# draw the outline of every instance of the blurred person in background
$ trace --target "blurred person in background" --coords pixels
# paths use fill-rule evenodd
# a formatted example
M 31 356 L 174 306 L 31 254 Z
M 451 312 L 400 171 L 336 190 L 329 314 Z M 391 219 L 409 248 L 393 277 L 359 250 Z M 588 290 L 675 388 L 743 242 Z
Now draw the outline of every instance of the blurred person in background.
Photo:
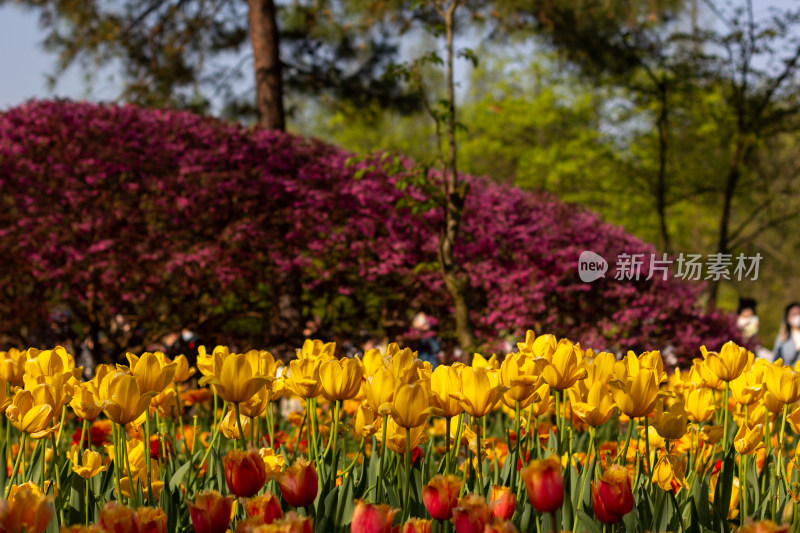
M 759 318 L 756 313 L 757 301 L 750 298 L 740 298 L 737 313 L 737 327 L 746 339 L 752 339 L 758 334 L 760 326 Z
M 783 318 L 773 351 L 774 360 L 782 359 L 785 365 L 793 366 L 797 361 L 800 348 L 800 303 L 792 302 L 786 307 Z

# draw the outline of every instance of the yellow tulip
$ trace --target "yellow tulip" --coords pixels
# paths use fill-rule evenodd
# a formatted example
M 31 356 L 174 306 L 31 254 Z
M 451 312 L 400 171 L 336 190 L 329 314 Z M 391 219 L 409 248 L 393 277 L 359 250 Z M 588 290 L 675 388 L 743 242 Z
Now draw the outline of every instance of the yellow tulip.
M 580 381 L 576 384 L 585 384 L 587 391 L 595 382 L 600 382 L 606 384 L 615 377 L 616 361 L 614 354 L 606 352 L 601 352 L 596 354 L 591 350 L 587 350 L 584 360 L 584 367 L 587 373 L 586 379 Z
M 6 352 L 0 352 L 0 377 L 13 387 L 21 386 L 25 372 L 25 366 L 27 359 L 27 355 L 25 351 L 21 351 L 12 348 Z
M 764 372 L 744 371 L 739 377 L 730 382 L 730 389 L 737 403 L 744 405 L 751 405 L 760 399 L 764 391 L 764 386 L 763 382 L 764 376 Z
M 0 416 L 4 413 L 6 409 L 11 402 L 11 399 L 8 395 L 8 389 L 7 382 L 2 378 L 0 378 Z
M 431 379 L 431 394 L 430 403 L 443 417 L 450 418 L 454 417 L 462 413 L 464 409 L 458 399 L 458 394 L 461 388 L 461 381 L 460 372 L 465 366 L 460 363 L 455 363 L 451 366 L 445 365 L 440 365 L 432 372 Z
M 28 486 L 21 486 L 9 496 L 8 503 L 0 497 L 0 531 L 11 533 L 23 532 L 28 533 L 44 533 L 55 513 L 53 502 L 53 496 L 42 496 L 39 490 Z
M 387 431 L 386 446 L 393 451 L 400 454 L 405 454 L 407 450 L 406 447 L 406 429 L 397 424 L 393 418 L 389 418 L 387 425 Z M 425 442 L 427 439 L 426 432 L 427 428 L 425 424 L 410 428 L 411 439 L 409 445 L 412 450 L 417 446 Z
M 790 368 L 773 365 L 767 369 L 765 379 L 768 392 L 772 394 L 776 399 L 786 404 L 792 404 L 800 400 L 800 374 Z
M 425 368 L 425 363 L 418 358 L 417 353 L 408 348 L 400 349 L 396 343 L 392 343 L 387 349 L 387 358 L 388 364 L 398 382 L 407 384 L 419 381 L 421 378 L 420 372 Z
M 167 363 L 165 355 L 161 352 L 146 352 L 139 357 L 131 353 L 126 354 L 132 374 L 136 379 L 141 393 L 154 392 L 157 394 L 161 392 L 172 382 L 177 366 L 175 363 Z
M 172 361 L 176 364 L 173 382 L 180 383 L 186 381 L 194 375 L 196 371 L 195 368 L 189 366 L 187 358 L 181 354 Z
M 74 357 L 70 354 L 62 346 L 58 346 L 51 350 L 45 350 L 41 351 L 33 349 L 28 350 L 28 359 L 25 363 L 25 374 L 30 377 L 37 378 L 40 376 L 52 376 L 67 373 L 76 378 L 80 377 L 83 371 L 82 367 L 76 368 Z
M 364 367 L 364 373 L 366 377 L 374 375 L 381 370 L 388 368 L 383 355 L 378 348 L 371 348 L 373 349 L 366 350 L 362 358 L 362 363 Z
M 24 433 L 29 434 L 32 438 L 37 439 L 44 438 L 54 431 L 59 426 L 51 427 L 50 423 L 53 417 L 53 406 L 48 403 L 36 403 L 34 394 L 30 391 L 26 390 L 18 390 L 14 395 L 11 403 L 6 410 L 6 416 L 15 428 Z
M 524 343 L 518 343 L 518 351 L 531 354 L 537 358 L 542 358 L 550 361 L 557 348 L 558 343 L 556 337 L 550 334 L 541 335 L 537 337 L 533 331 L 527 330 Z
M 716 405 L 714 395 L 710 389 L 704 388 L 697 388 L 688 392 L 685 396 L 685 407 L 689 418 L 692 422 L 699 423 L 705 422 L 711 418 L 716 410 Z
M 391 403 L 394 396 L 396 385 L 396 379 L 392 371 L 387 368 L 380 368 L 372 374 L 368 376 L 365 381 L 365 393 L 367 404 L 372 411 L 381 415 L 389 414 L 391 408 Z
M 358 360 L 345 357 L 339 360 L 333 359 L 327 360 L 321 363 L 319 371 L 320 380 L 322 383 L 322 396 L 331 401 L 339 401 L 352 398 L 358 393 L 361 383 L 363 375 L 363 369 Z
M 507 389 L 503 397 L 504 403 L 510 408 L 515 409 L 517 401 L 523 409 L 531 403 L 533 394 L 541 379 L 541 370 L 548 362 L 543 359 L 535 359 L 527 353 L 516 353 L 507 355 L 500 367 L 500 381 Z
M 217 359 L 216 366 L 219 373 L 213 376 L 207 376 L 200 380 L 201 384 L 210 383 L 214 384 L 220 397 L 227 402 L 238 404 L 245 402 L 270 383 L 271 377 L 259 375 L 260 360 L 257 351 L 251 351 L 244 354 L 231 354 L 223 360 L 220 354 L 216 355 Z
M 667 406 L 664 398 L 657 403 L 653 424 L 659 435 L 665 439 L 674 440 L 681 438 L 687 431 L 688 417 L 682 401 L 676 401 Z
M 606 384 L 601 381 L 596 381 L 587 392 L 586 397 L 581 397 L 579 392 L 574 388 L 569 390 L 572 401 L 571 405 L 573 413 L 590 426 L 597 427 L 607 422 L 614 413 L 616 407 L 609 390 Z
M 430 411 L 430 397 L 426 387 L 422 384 L 416 383 L 402 385 L 396 390 L 391 409 L 392 418 L 397 425 L 403 428 L 414 428 L 422 425 L 427 421 Z
M 220 423 L 220 428 L 225 437 L 232 439 L 240 439 L 242 438 L 240 433 L 235 412 L 233 409 L 229 409 L 225 416 Z M 251 418 L 243 414 L 240 419 L 245 439 L 249 439 L 252 433 L 252 425 Z
M 616 403 L 621 412 L 631 418 L 637 418 L 648 415 L 652 412 L 659 397 L 659 385 L 654 370 L 642 370 L 631 379 L 623 381 L 617 380 L 609 382 Z
M 529 408 L 532 416 L 538 417 L 546 415 L 554 408 L 555 402 L 555 398 L 552 396 L 550 387 L 546 383 L 539 386 L 534 393 L 532 402 Z
M 734 446 L 737 452 L 742 455 L 750 455 L 765 447 L 763 439 L 764 435 L 764 426 L 761 424 L 757 424 L 752 429 L 748 429 L 744 424 L 740 427 L 734 439 Z
M 654 351 L 644 352 L 637 357 L 631 350 L 622 360 L 615 363 L 615 370 L 616 378 L 621 381 L 632 380 L 641 372 L 652 373 L 655 378 L 658 385 L 669 380 L 664 370 L 662 357 L 660 351 Z
M 781 414 L 786 404 L 779 399 L 770 392 L 767 392 L 762 399 L 762 403 L 766 410 L 774 414 Z
M 108 402 L 105 409 L 107 416 L 113 421 L 121 425 L 125 425 L 136 420 L 149 408 L 150 401 L 157 394 L 152 391 L 141 393 L 136 377 L 124 372 L 119 372 L 110 378 Z
M 724 390 L 726 383 L 719 379 L 715 373 L 711 371 L 705 360 L 699 358 L 694 360 L 692 370 L 694 374 L 693 378 L 699 380 L 700 384 L 704 387 L 716 390 Z M 705 349 L 705 346 L 700 349 L 704 355 L 708 353 Z
M 289 375 L 288 384 L 290 388 L 294 393 L 302 398 L 307 399 L 318 397 L 322 386 L 319 377 L 319 362 L 312 358 L 304 358 L 291 361 L 289 367 Z
M 53 406 L 53 417 L 59 417 L 63 407 L 70 403 L 74 392 L 74 388 L 79 382 L 69 373 L 63 373 L 50 376 L 41 376 L 35 380 L 29 377 L 28 375 L 24 376 L 25 388 L 32 391 L 35 397 L 39 394 L 43 395 L 35 403 L 48 403 Z
M 88 479 L 107 469 L 103 464 L 103 459 L 100 454 L 89 449 L 85 449 L 81 455 L 78 444 L 73 444 L 70 453 L 70 459 L 72 463 L 72 470 L 81 477 L 85 479 Z
M 216 346 L 210 354 L 206 350 L 204 345 L 198 346 L 197 367 L 198 369 L 203 376 L 213 376 L 219 373 L 219 369 L 216 367 L 218 361 L 221 362 L 230 354 L 228 347 L 224 346 Z M 217 358 L 217 354 L 219 354 L 220 358 Z
M 542 376 L 549 386 L 555 390 L 562 390 L 570 388 L 580 379 L 584 379 L 588 375 L 581 362 L 581 355 L 579 346 L 574 345 L 568 341 L 562 340 L 559 344 L 555 352 L 552 356 L 552 361 L 543 368 L 542 372 Z
M 701 440 L 707 444 L 712 445 L 717 444 L 721 440 L 724 435 L 724 427 L 721 425 L 717 425 L 713 426 L 709 425 L 704 425 L 699 435 Z
M 297 350 L 297 359 L 301 360 L 306 359 L 323 360 L 328 359 L 333 357 L 335 352 L 336 344 L 332 342 L 326 343 L 317 339 L 314 340 L 306 339 L 301 349 Z
M 460 372 L 461 384 L 460 390 L 457 395 L 462 407 L 470 416 L 478 418 L 484 416 L 495 408 L 505 391 L 505 387 L 498 382 L 494 382 L 486 368 L 464 367 Z
M 267 481 L 276 480 L 279 478 L 285 465 L 285 460 L 283 454 L 275 454 L 274 448 L 259 448 L 259 454 L 264 462 Z
M 740 376 L 748 364 L 748 356 L 749 352 L 731 341 L 725 343 L 719 353 L 706 351 L 704 354 L 705 362 L 710 371 L 719 379 L 724 382 L 729 382 Z
M 499 368 L 498 360 L 496 354 L 492 354 L 492 356 L 488 359 L 476 352 L 473 356 L 472 362 L 471 364 L 472 368 L 481 368 L 489 370 L 495 370 Z
M 104 401 L 99 404 L 97 402 L 97 392 L 94 383 L 90 382 L 77 384 L 73 390 L 73 396 L 70 402 L 70 406 L 78 417 L 85 420 L 93 420 L 98 417 L 101 412 L 105 409 L 107 402 Z
M 658 462 L 653 469 L 652 482 L 664 490 L 669 491 L 673 490 L 672 482 L 674 481 L 680 486 L 684 488 L 689 488 L 680 471 L 680 466 L 678 458 L 673 455 L 665 455 L 660 457 Z
M 353 432 L 357 438 L 368 438 L 375 434 L 380 429 L 382 421 L 382 418 L 377 416 L 374 411 L 367 407 L 362 402 L 357 409 L 353 421 Z
M 260 389 L 249 399 L 240 404 L 240 412 L 243 416 L 247 416 L 253 418 L 257 417 L 264 413 L 273 397 L 272 392 L 266 385 Z

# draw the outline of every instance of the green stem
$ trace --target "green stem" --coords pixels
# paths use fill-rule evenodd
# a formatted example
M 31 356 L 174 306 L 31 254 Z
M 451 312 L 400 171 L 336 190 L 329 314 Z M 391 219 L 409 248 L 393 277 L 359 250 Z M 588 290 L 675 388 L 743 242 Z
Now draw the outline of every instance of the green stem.
M 8 499 L 11 488 L 14 482 L 19 471 L 21 457 L 23 457 L 26 438 L 27 434 L 22 433 L 21 439 L 20 450 L 15 460 L 8 486 L 5 492 L 5 499 Z M 9 447 L 10 449 L 10 442 Z
M 177 435 L 176 448 L 179 448 L 182 442 L 185 454 L 189 455 L 188 445 L 187 445 L 183 429 L 183 422 L 179 388 L 177 382 L 173 382 L 174 387 L 176 394 L 176 419 L 178 427 Z
M 149 406 L 145 413 L 146 418 L 145 421 L 145 441 L 143 442 L 145 466 L 147 473 L 148 497 L 148 505 L 153 506 L 153 500 L 152 477 L 152 471 L 150 457 L 150 417 Z M 130 482 L 133 482 L 132 478 Z
M 484 493 L 484 485 L 482 463 L 483 463 L 481 445 L 481 431 L 482 427 L 481 425 L 483 417 L 475 419 L 475 423 L 477 444 L 477 467 L 478 492 L 482 497 Z
M 411 439 L 411 433 L 410 429 L 406 428 L 406 451 L 405 458 L 406 480 L 406 489 L 405 500 L 402 515 L 401 523 L 404 523 L 408 517 L 409 513 L 409 507 L 412 477 L 410 460 L 411 458 L 411 449 L 410 445 Z
M 446 475 L 450 474 L 451 459 L 450 455 L 451 451 L 451 417 L 445 417 L 446 425 L 445 446 L 446 450 L 445 455 L 445 459 L 446 463 L 445 472 Z
M 89 487 L 90 480 L 89 478 L 85 479 L 84 478 L 85 484 L 85 520 L 84 522 L 87 527 L 90 523 L 89 514 L 89 507 L 90 509 L 89 501 L 89 497 L 90 491 Z
M 728 436 L 728 415 L 729 393 L 730 383 L 726 381 L 725 384 L 725 392 L 723 398 L 723 448 L 725 457 L 727 457 L 729 449 Z
M 516 467 L 516 463 L 520 456 L 520 443 L 521 439 L 520 432 L 520 402 L 515 400 L 515 439 L 514 452 L 511 458 L 512 462 L 510 486 L 510 491 L 516 495 L 516 475 L 517 471 Z
M 648 477 L 652 479 L 653 474 L 651 466 L 650 452 L 649 435 L 649 420 L 647 415 L 644 416 L 645 430 L 645 437 L 646 457 L 646 461 L 647 471 Z
M 556 433 L 557 439 L 557 450 L 560 456 L 563 452 L 562 453 L 561 433 L 560 428 L 562 424 L 560 420 L 560 395 L 557 390 L 554 395 L 555 399 L 555 409 L 556 425 L 557 429 Z
M 87 431 L 88 424 L 88 420 L 83 420 L 82 428 L 79 443 L 79 451 L 81 451 L 82 453 L 83 448 L 84 438 Z
M 387 422 L 388 416 L 383 414 L 382 425 L 382 433 L 381 450 L 379 470 L 379 476 L 377 481 L 376 502 L 374 503 L 381 503 L 383 494 L 384 468 L 387 451 L 386 441 L 387 437 Z
M 236 417 L 237 425 L 240 436 L 240 440 L 242 445 L 242 448 L 245 452 L 247 449 L 247 442 L 243 430 L 240 413 L 240 408 L 239 403 L 234 403 L 234 408 Z
M 118 501 L 122 503 L 123 499 L 121 491 L 121 472 L 122 468 L 120 456 L 119 442 L 117 424 L 112 423 L 112 439 L 114 443 L 114 456 L 115 486 Z
M 632 436 L 633 433 L 634 419 L 630 417 L 628 424 L 625 443 L 621 453 L 617 456 L 616 461 L 617 462 L 624 465 L 627 457 L 627 453 Z

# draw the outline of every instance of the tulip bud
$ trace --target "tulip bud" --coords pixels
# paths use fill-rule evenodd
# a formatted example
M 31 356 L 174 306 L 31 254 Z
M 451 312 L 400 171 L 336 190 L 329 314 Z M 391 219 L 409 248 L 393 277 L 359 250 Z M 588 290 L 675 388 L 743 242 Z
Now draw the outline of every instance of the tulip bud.
M 106 531 L 111 531 L 115 533 L 138 533 L 138 529 L 135 510 L 114 501 L 109 501 L 103 508 L 100 513 L 99 522 L 102 528 Z
M 275 531 L 283 533 L 313 533 L 313 522 L 311 518 L 305 516 L 301 517 L 294 512 L 289 512 L 284 518 L 276 520 L 267 526 L 261 520 L 259 517 L 252 517 L 239 522 L 234 533 L 261 533 L 267 531 Z
M 458 500 L 458 506 L 453 509 L 453 522 L 456 533 L 482 533 L 491 516 L 490 510 L 487 506 L 484 498 L 475 494 L 470 494 Z
M 592 482 L 591 486 L 592 494 L 592 504 L 596 518 L 605 524 L 615 524 L 625 515 L 632 510 L 634 504 L 630 480 L 627 469 L 618 465 L 612 465 L 603 475 L 597 483 Z
M 351 525 L 351 533 L 391 533 L 393 530 L 393 523 L 394 517 L 398 510 L 390 508 L 387 504 L 367 504 L 362 500 L 358 500 L 354 510 Z
M 491 501 L 489 506 L 493 516 L 501 520 L 510 520 L 515 511 L 516 501 L 516 497 L 509 487 L 494 485 L 491 491 Z
M 559 458 L 555 454 L 544 460 L 535 460 L 520 471 L 521 478 L 526 487 L 529 500 L 536 511 L 553 513 L 562 506 L 564 498 L 563 480 Z
M 234 497 L 231 495 L 223 497 L 220 493 L 214 490 L 201 491 L 197 494 L 194 502 L 186 502 L 188 507 L 191 520 L 195 533 L 225 533 L 230 523 L 232 509 Z
M 244 503 L 244 508 L 248 517 L 259 517 L 265 524 L 269 524 L 283 517 L 283 514 L 280 503 L 277 497 L 268 491 L 266 494 L 257 496 L 249 500 Z
M 293 507 L 304 507 L 314 502 L 316 498 L 318 490 L 318 479 L 316 471 L 313 465 L 301 457 L 289 468 L 280 475 L 277 480 L 280 487 L 284 500 Z
M 256 449 L 246 451 L 230 450 L 223 459 L 223 463 L 227 485 L 231 493 L 240 497 L 250 497 L 256 494 L 263 486 L 266 480 L 266 472 L 263 460 Z
M 459 477 L 451 475 L 445 476 L 437 475 L 423 488 L 422 495 L 424 504 L 433 519 L 440 520 L 449 520 L 452 516 L 452 511 L 458 502 L 458 498 L 463 482 Z
M 502 520 L 495 518 L 492 522 L 486 525 L 482 533 L 518 533 L 517 529 L 511 521 L 507 520 Z
M 432 529 L 432 525 L 430 520 L 423 519 L 417 518 L 409 518 L 405 523 L 402 528 L 401 533 L 431 533 Z
M 9 494 L 9 502 L 0 498 L 3 505 L 0 509 L 0 531 L 7 531 L 11 533 L 24 531 L 28 533 L 43 533 L 54 515 L 53 496 L 42 496 L 37 489 L 35 491 L 32 487 L 20 486 L 14 494 Z
M 147 532 L 148 533 L 166 533 L 167 529 L 167 517 L 163 510 L 159 508 L 143 507 L 139 507 L 136 511 L 136 519 L 139 533 Z

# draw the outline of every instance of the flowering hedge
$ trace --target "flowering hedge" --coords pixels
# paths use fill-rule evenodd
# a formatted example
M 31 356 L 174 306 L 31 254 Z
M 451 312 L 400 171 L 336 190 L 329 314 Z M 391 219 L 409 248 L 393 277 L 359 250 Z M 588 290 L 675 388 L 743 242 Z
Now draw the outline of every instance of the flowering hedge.
M 410 311 L 422 309 L 439 319 L 444 337 L 449 337 L 449 298 L 435 267 L 438 212 L 397 206 L 404 193 L 397 185 L 412 172 L 410 165 L 387 175 L 377 157 L 353 163 L 351 154 L 317 141 L 269 131 L 248 129 L 183 112 L 57 101 L 33 101 L 0 114 L 0 251 L 4 264 L 0 277 L 0 334 L 17 344 L 41 343 L 53 304 L 66 304 L 80 323 L 113 334 L 110 318 L 119 312 L 145 325 L 150 339 L 188 324 L 209 339 L 219 339 L 239 318 L 269 325 L 249 341 L 269 344 L 287 328 L 280 326 L 281 302 L 302 303 L 304 316 L 322 312 L 332 333 L 380 332 L 385 316 L 407 318 Z M 588 347 L 619 350 L 672 345 L 680 359 L 689 356 L 697 345 L 736 338 L 730 316 L 700 311 L 696 304 L 701 287 L 676 280 L 625 282 L 603 279 L 589 285 L 578 280 L 576 265 L 579 252 L 590 249 L 610 259 L 621 252 L 649 254 L 655 250 L 617 228 L 603 223 L 596 214 L 550 197 L 504 186 L 484 178 L 465 176 L 471 187 L 456 255 L 471 278 L 473 318 L 480 342 L 521 335 L 529 327 L 570 337 Z M 420 202 L 426 198 L 413 188 L 407 190 Z

